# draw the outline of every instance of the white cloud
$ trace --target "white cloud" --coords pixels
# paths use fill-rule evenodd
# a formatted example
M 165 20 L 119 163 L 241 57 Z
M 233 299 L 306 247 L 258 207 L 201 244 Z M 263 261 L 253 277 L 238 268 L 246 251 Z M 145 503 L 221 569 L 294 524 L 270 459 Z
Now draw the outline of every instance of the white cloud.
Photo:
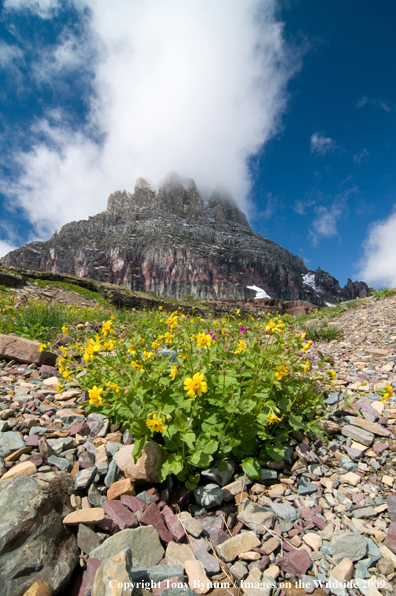
M 389 279 L 396 281 L 396 212 L 393 212 L 389 217 L 381 221 L 374 222 L 370 227 L 367 239 L 364 243 L 364 256 L 360 264 L 360 269 L 359 276 L 367 282 L 372 283 L 385 283 Z
M 4 0 L 3 8 L 7 10 L 17 10 L 15 11 L 26 10 L 38 14 L 42 18 L 51 18 L 57 11 L 60 5 L 59 0 Z
M 370 153 L 365 147 L 362 152 L 353 156 L 353 159 L 355 163 L 361 164 L 363 159 L 366 157 L 367 157 L 371 154 Z
M 140 2 L 133 0 L 75 0 L 76 6 L 90 10 L 81 38 L 73 39 L 71 32 L 63 35 L 62 46 L 58 46 L 34 67 L 44 81 L 73 66 L 91 68 L 94 93 L 87 99 L 90 108 L 86 126 L 77 130 L 68 126 L 68 118 L 54 120 L 53 115 L 62 113 L 62 105 L 49 117 L 35 124 L 34 133 L 40 132 L 30 151 L 17 153 L 15 158 L 22 172 L 17 183 L 1 188 L 10 200 L 18 203 L 39 232 L 44 235 L 68 221 L 94 214 L 105 207 L 108 194 L 118 189 L 133 190 L 135 180 L 141 175 L 157 185 L 170 170 L 194 179 L 201 188 L 210 188 L 219 184 L 227 186 L 243 209 L 248 207 L 246 198 L 250 187 L 247 159 L 258 151 L 266 141 L 281 129 L 281 117 L 286 105 L 286 84 L 300 65 L 300 58 L 284 44 L 282 23 L 276 20 L 277 0 L 245 0 L 241 2 L 199 0 L 147 0 Z M 7 7 L 26 7 L 30 2 L 19 0 L 7 0 Z M 58 3 L 40 0 L 40 9 L 54 10 Z
M 320 155 L 324 155 L 328 152 L 333 152 L 337 149 L 337 145 L 334 139 L 329 137 L 325 137 L 323 133 L 316 132 L 311 135 L 310 141 L 310 147 L 311 153 L 317 153 Z
M 372 105 L 376 107 L 380 107 L 381 108 L 387 112 L 391 112 L 394 106 L 393 107 L 389 105 L 389 102 L 387 102 L 381 99 L 370 99 L 364 96 L 358 100 L 357 105 L 358 108 L 364 107 L 366 105 Z
M 4 256 L 9 252 L 18 247 L 6 241 L 0 240 L 0 258 Z
M 343 211 L 343 206 L 339 203 L 334 203 L 329 207 L 321 205 L 315 208 L 316 218 L 313 222 L 313 230 L 312 234 L 315 243 L 317 241 L 319 236 L 330 238 L 337 235 L 337 223 Z
M 0 66 L 4 68 L 8 67 L 10 65 L 15 62 L 19 62 L 22 58 L 23 54 L 19 47 L 9 45 L 3 42 L 0 42 Z

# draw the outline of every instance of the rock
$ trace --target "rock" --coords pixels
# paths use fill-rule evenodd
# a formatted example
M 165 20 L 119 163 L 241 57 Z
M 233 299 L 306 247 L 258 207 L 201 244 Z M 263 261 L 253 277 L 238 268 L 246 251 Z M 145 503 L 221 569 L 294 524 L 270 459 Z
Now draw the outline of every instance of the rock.
M 391 433 L 382 426 L 368 420 L 364 418 L 351 416 L 345 416 L 345 420 L 347 423 L 358 427 L 376 435 L 384 437 L 388 437 Z
M 162 559 L 164 554 L 164 550 L 160 542 L 157 531 L 151 526 L 143 526 L 135 529 L 125 529 L 108 538 L 105 542 L 91 552 L 90 556 L 97 559 L 104 560 L 128 548 L 132 550 L 132 566 L 137 567 L 148 568 L 158 564 Z
M 189 546 L 185 544 L 178 544 L 174 542 L 170 542 L 167 546 L 165 555 L 169 565 L 179 565 L 185 568 L 186 561 L 195 559 L 195 556 Z
M 144 500 L 143 500 L 138 497 L 130 495 L 121 495 L 120 500 L 122 504 L 128 507 L 131 511 L 135 513 L 138 512 L 143 512 L 147 507 L 147 505 Z
M 396 521 L 396 493 L 393 493 L 388 495 L 387 499 L 388 513 L 391 520 L 392 521 Z
M 0 358 L 7 360 L 14 360 L 19 363 L 23 363 L 32 364 L 32 363 L 39 364 L 40 356 L 40 342 L 31 340 L 24 338 L 15 336 L 0 334 Z
M 128 479 L 118 481 L 113 483 L 110 487 L 107 493 L 107 500 L 113 500 L 125 495 L 126 496 L 135 496 L 135 491 L 134 486 L 131 482 L 130 478 L 126 478 Z
M 360 560 L 367 554 L 367 543 L 365 538 L 361 535 L 345 531 L 339 531 L 334 533 L 329 546 L 330 553 L 337 563 L 346 558 L 350 559 L 353 562 Z
M 187 512 L 181 512 L 178 516 L 183 526 L 188 533 L 193 536 L 197 538 L 202 534 L 203 530 L 203 526 L 201 522 L 197 519 L 191 517 L 191 515 Z
M 91 506 L 94 507 L 102 507 L 103 502 L 106 501 L 106 497 L 101 494 L 97 489 L 94 484 L 91 484 L 88 490 L 88 500 Z
M 306 478 L 305 477 L 301 477 L 298 486 L 298 495 L 309 495 L 317 492 L 317 487 L 313 484 Z
M 70 461 L 65 458 L 58 457 L 53 455 L 48 458 L 47 463 L 52 466 L 55 466 L 57 469 L 62 470 L 68 472 L 72 469 L 72 465 Z
M 173 536 L 166 527 L 159 508 L 157 504 L 153 502 L 145 510 L 139 519 L 140 524 L 154 527 L 158 533 L 160 537 L 164 542 L 168 542 L 173 541 Z
M 196 558 L 202 563 L 207 574 L 212 575 L 220 572 L 220 566 L 218 560 L 210 554 L 204 548 L 200 547 L 195 553 Z
M 216 551 L 220 558 L 227 562 L 233 561 L 240 553 L 248 551 L 260 545 L 260 541 L 254 532 L 249 531 L 239 534 L 227 540 L 216 546 Z
M 201 472 L 201 476 L 213 481 L 222 487 L 223 487 L 229 483 L 235 470 L 236 464 L 231 460 L 223 460 L 219 466 Z
M 0 478 L 0 483 L 4 482 L 17 476 L 28 476 L 36 473 L 37 469 L 35 465 L 30 461 L 24 461 L 19 463 L 14 466 L 8 471 Z
M 346 482 L 354 486 L 357 486 L 361 481 L 361 477 L 357 474 L 353 472 L 346 472 L 348 473 L 342 475 L 342 481 Z
M 302 538 L 303 541 L 311 548 L 315 551 L 318 552 L 322 546 L 322 539 L 318 534 L 311 532 L 307 532 L 309 533 L 304 534 Z
M 238 580 L 242 580 L 248 574 L 248 570 L 245 564 L 244 565 L 241 561 L 237 561 L 236 563 L 229 567 L 230 570 L 233 576 Z
M 306 549 L 302 548 L 303 549 L 297 550 L 292 552 L 286 556 L 282 557 L 277 560 L 277 565 L 285 572 L 300 577 L 305 574 L 312 564 L 312 561 L 310 556 Z
M 393 562 L 387 559 L 383 558 L 381 558 L 377 563 L 377 568 L 379 572 L 386 576 L 392 574 L 395 570 L 395 566 Z
M 176 542 L 180 542 L 185 536 L 185 531 L 179 519 L 175 515 L 171 509 L 167 505 L 162 509 L 161 513 L 167 527 L 173 536 L 173 537 Z
M 120 502 L 115 500 L 106 500 L 102 503 L 102 507 L 107 515 L 114 521 L 121 530 L 128 528 L 134 528 L 138 526 L 138 521 L 136 515 L 132 512 Z
M 0 457 L 4 458 L 22 448 L 27 447 L 25 442 L 20 434 L 16 432 L 7 431 L 0 433 Z
M 237 517 L 237 519 L 257 534 L 262 535 L 266 533 L 268 529 L 273 527 L 275 517 L 272 512 L 249 500 L 245 500 L 242 504 L 241 510 Z
M 133 587 L 131 574 L 132 570 L 132 557 L 131 550 L 128 548 L 103 561 L 96 572 L 95 579 L 92 591 L 92 596 L 122 596 L 132 592 Z
M 101 540 L 97 534 L 87 526 L 83 524 L 80 524 L 78 529 L 77 540 L 78 547 L 85 553 L 89 555 L 91 551 L 100 546 Z
M 145 581 L 160 582 L 173 577 L 184 577 L 184 568 L 180 565 L 176 565 L 160 564 L 147 569 L 132 569 L 132 579 L 137 582 L 141 581 Z
M 342 427 L 341 433 L 345 436 L 349 437 L 358 442 L 366 446 L 371 446 L 374 440 L 374 434 L 368 432 L 361 428 L 357 426 L 351 425 L 346 425 Z
M 202 563 L 195 559 L 193 560 L 187 560 L 185 563 L 185 570 L 187 575 L 190 588 L 194 590 L 198 594 L 206 594 L 211 588 L 210 583 L 206 575 L 204 567 Z
M 40 483 L 34 476 L 18 476 L 0 484 L 0 510 L 4 513 L 0 518 L 0 573 L 2 589 L 1 596 L 18 596 L 23 594 L 37 582 L 46 582 L 53 592 L 57 593 L 67 585 L 78 560 L 78 551 L 76 539 L 62 523 L 62 516 L 69 511 L 67 494 L 71 489 L 69 478 L 60 472 L 51 480 L 51 486 L 47 483 Z
M 271 503 L 271 508 L 277 518 L 286 521 L 291 522 L 296 522 L 299 518 L 299 514 L 297 510 L 292 506 L 288 503 Z
M 63 523 L 66 525 L 93 524 L 97 523 L 103 520 L 105 513 L 103 508 L 89 508 L 77 510 L 71 513 L 64 518 Z
M 107 488 L 110 488 L 111 485 L 116 482 L 116 478 L 117 478 L 119 472 L 119 468 L 115 460 L 113 459 L 110 463 L 108 469 L 108 471 L 104 479 L 104 483 Z
M 263 543 L 261 548 L 263 552 L 267 555 L 269 555 L 273 552 L 279 547 L 281 543 L 279 539 L 275 537 L 271 537 Z
M 391 354 L 392 354 L 393 350 L 392 348 L 387 349 L 379 348 L 365 348 L 366 355 L 367 354 L 377 356 L 385 356 L 385 357 Z
M 216 506 L 221 505 L 223 499 L 223 495 L 222 491 L 217 484 L 208 484 L 205 486 L 200 486 L 194 490 L 194 494 L 195 500 L 197 504 L 206 508 L 210 508 Z
M 24 596 L 52 596 L 53 594 L 52 590 L 49 585 L 45 582 L 44 582 L 40 580 L 34 583 L 23 595 Z
M 76 473 L 74 477 L 74 485 L 76 490 L 83 489 L 87 489 L 90 485 L 94 478 L 97 472 L 97 466 L 92 466 L 82 470 Z
M 229 501 L 235 496 L 241 493 L 244 487 L 246 487 L 252 483 L 252 482 L 248 477 L 244 478 L 243 476 L 233 482 L 225 486 L 221 490 L 224 501 Z
M 136 485 L 148 483 L 159 484 L 158 473 L 158 467 L 161 460 L 164 456 L 163 450 L 157 445 L 151 441 L 147 441 L 143 450 L 142 454 L 135 464 L 132 457 L 133 445 L 128 445 L 123 447 L 114 455 L 113 459 L 117 464 L 119 468 L 124 474 L 128 478 Z

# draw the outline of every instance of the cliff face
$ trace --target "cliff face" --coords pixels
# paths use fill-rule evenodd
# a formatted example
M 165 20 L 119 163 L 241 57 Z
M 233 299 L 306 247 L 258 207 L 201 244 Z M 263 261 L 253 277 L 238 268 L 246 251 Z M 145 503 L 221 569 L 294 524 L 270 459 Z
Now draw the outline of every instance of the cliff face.
M 24 269 L 65 273 L 126 286 L 134 290 L 146 291 L 162 297 L 177 298 L 192 294 L 196 298 L 228 298 L 241 299 L 254 296 L 254 292 L 247 289 L 246 285 L 256 285 L 266 290 L 270 296 L 287 300 L 307 300 L 317 305 L 368 295 L 368 287 L 362 282 L 349 284 L 342 290 L 334 278 L 320 270 L 315 273 L 309 272 L 302 260 L 273 242 L 253 232 L 244 215 L 229 196 L 220 192 L 214 192 L 207 202 L 201 198 L 192 180 L 184 185 L 176 175 L 170 175 L 156 194 L 142 178 L 137 181 L 133 194 L 117 191 L 109 196 L 106 211 L 82 221 L 68 223 L 48 241 L 30 243 L 8 254 L 1 260 L 6 267 L 12 266 Z

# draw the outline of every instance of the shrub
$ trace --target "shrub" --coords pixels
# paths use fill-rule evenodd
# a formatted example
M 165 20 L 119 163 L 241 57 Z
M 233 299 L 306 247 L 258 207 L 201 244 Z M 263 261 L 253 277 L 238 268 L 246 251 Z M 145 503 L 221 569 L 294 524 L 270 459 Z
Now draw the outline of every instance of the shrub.
M 148 438 L 161 445 L 166 453 L 159 467 L 160 481 L 173 473 L 191 489 L 199 482 L 199 471 L 228 456 L 241 463 L 243 468 L 251 478 L 260 478 L 260 461 L 281 460 L 289 433 L 300 428 L 321 433 L 314 417 L 323 405 L 323 393 L 330 375 L 322 369 L 313 370 L 306 354 L 312 342 L 306 340 L 305 333 L 285 325 L 280 317 L 259 321 L 250 316 L 243 326 L 237 317 L 228 316 L 218 320 L 206 319 L 175 313 L 169 316 L 159 311 L 135 313 L 131 324 L 115 331 L 112 318 L 103 323 L 101 334 L 78 345 L 61 360 L 60 369 L 67 382 L 74 378 L 90 395 L 90 409 L 105 414 L 135 437 L 133 456 L 137 460 Z M 86 370 L 85 376 L 75 377 L 82 369 Z

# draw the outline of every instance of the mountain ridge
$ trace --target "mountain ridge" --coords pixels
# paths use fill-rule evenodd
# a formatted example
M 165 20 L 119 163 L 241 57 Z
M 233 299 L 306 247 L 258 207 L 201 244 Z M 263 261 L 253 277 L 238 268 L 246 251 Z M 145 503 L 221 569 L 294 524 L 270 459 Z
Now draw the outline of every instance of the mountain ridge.
M 251 284 L 261 287 L 272 297 L 287 300 L 306 300 L 319 306 L 368 295 L 370 290 L 365 283 L 349 281 L 345 288 L 340 288 L 338 281 L 320 268 L 315 272 L 309 271 L 302 259 L 252 230 L 245 215 L 225 191 L 215 190 L 205 202 L 191 179 L 183 183 L 176 174 L 170 174 L 157 192 L 142 178 L 138 179 L 133 193 L 117 191 L 109 196 L 106 210 L 85 220 L 67 223 L 47 241 L 27 244 L 7 254 L 2 260 L 3 265 L 24 269 L 72 274 L 152 293 L 160 297 L 179 299 L 186 295 L 201 299 L 229 298 L 238 300 L 254 297 L 254 292 L 246 287 Z

